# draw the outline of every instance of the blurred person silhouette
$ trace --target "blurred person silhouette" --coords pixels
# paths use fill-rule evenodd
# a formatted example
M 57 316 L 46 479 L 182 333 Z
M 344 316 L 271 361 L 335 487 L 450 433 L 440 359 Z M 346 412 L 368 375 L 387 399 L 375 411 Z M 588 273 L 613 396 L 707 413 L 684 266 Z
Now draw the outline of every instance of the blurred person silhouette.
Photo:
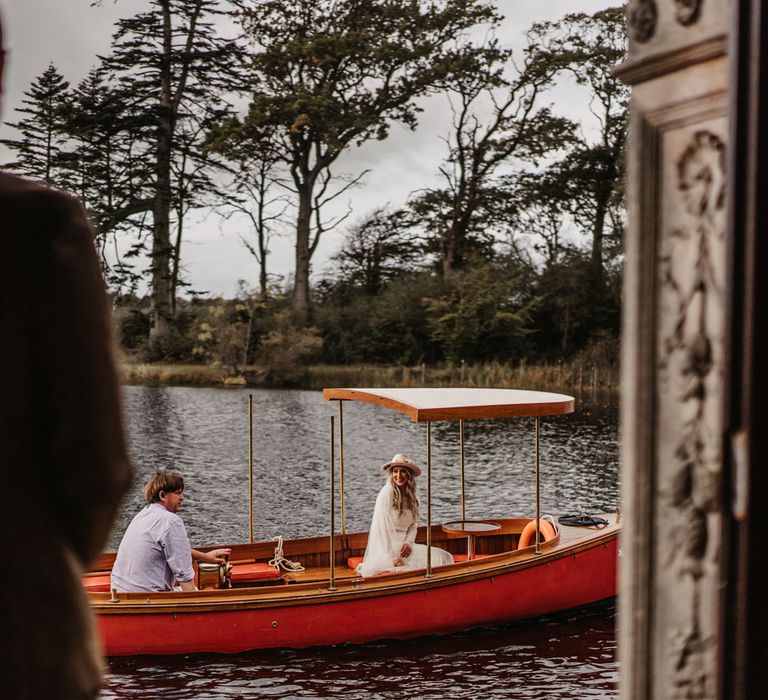
M 97 698 L 101 685 L 104 662 L 80 575 L 105 545 L 119 502 L 131 479 L 123 432 L 118 381 L 114 360 L 109 306 L 94 244 L 94 233 L 80 204 L 66 194 L 0 171 L 0 397 L 0 531 L 4 533 L 0 590 L 0 696 L 15 700 Z M 0 96 L 5 55 L 0 22 Z

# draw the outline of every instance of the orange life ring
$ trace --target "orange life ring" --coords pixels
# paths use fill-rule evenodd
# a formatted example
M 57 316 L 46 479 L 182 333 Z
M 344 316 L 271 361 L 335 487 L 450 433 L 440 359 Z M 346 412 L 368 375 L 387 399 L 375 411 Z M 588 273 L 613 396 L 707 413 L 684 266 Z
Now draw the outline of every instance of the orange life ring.
M 518 545 L 518 550 L 535 544 L 536 530 L 536 522 L 534 518 L 526 524 L 521 534 Z M 549 520 L 539 519 L 539 529 L 542 542 L 547 542 L 555 538 L 556 534 L 555 528 Z

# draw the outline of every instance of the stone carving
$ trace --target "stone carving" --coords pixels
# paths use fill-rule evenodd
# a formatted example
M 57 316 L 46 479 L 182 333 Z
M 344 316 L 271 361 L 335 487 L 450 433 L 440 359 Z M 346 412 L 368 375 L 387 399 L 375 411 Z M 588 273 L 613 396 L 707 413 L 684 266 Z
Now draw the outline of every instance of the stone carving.
M 696 22 L 700 15 L 702 0 L 675 0 L 675 4 L 677 8 L 676 17 L 678 22 L 684 26 L 688 26 Z
M 707 131 L 697 131 L 678 162 L 678 188 L 682 190 L 687 212 L 695 219 L 694 224 L 700 223 L 711 229 L 715 217 L 719 217 L 724 207 L 725 179 L 725 145 L 717 135 Z M 711 231 L 707 234 L 714 234 L 720 238 L 724 237 L 724 231 Z
M 660 377 L 677 412 L 677 424 L 669 428 L 675 455 L 671 475 L 662 486 L 662 502 L 669 507 L 678 535 L 668 550 L 669 562 L 676 570 L 682 586 L 691 592 L 683 626 L 671 633 L 670 646 L 675 698 L 714 698 L 714 679 L 711 656 L 714 642 L 703 625 L 702 582 L 707 567 L 717 556 L 716 532 L 719 504 L 721 461 L 718 424 L 711 408 L 717 400 L 707 394 L 722 383 L 721 352 L 724 287 L 725 177 L 725 146 L 721 139 L 711 132 L 701 130 L 694 133 L 676 164 L 677 186 L 684 208 L 681 225 L 670 232 L 660 259 L 661 283 L 671 320 L 664 335 L 659 366 Z
M 631 38 L 640 43 L 646 43 L 652 38 L 655 32 L 657 20 L 657 8 L 655 0 L 633 0 L 629 5 L 627 11 L 628 30 Z

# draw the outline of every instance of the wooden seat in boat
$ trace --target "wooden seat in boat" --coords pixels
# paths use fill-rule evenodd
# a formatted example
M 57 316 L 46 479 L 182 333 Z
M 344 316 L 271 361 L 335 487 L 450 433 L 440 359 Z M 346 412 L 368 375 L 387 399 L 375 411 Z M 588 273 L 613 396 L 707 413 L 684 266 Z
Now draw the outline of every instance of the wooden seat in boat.
M 249 563 L 245 564 L 237 564 L 233 565 L 230 577 L 233 584 L 241 584 L 258 581 L 279 579 L 281 576 L 281 571 L 270 565 L 265 563 Z
M 82 578 L 82 582 L 85 589 L 90 592 L 109 592 L 111 585 L 111 577 L 109 573 L 108 574 L 85 576 Z

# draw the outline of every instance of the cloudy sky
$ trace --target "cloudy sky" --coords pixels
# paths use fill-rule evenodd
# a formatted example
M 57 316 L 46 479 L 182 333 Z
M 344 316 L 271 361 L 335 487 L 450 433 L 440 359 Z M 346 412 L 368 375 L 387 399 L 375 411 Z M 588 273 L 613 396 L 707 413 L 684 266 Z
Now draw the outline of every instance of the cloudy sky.
M 101 7 L 91 7 L 92 0 L 0 0 L 8 52 L 2 110 L 2 119 L 14 121 L 17 116 L 14 112 L 33 79 L 39 76 L 52 61 L 72 85 L 78 83 L 95 64 L 97 55 L 109 53 L 114 21 L 146 9 L 148 0 L 103 0 Z M 347 195 L 354 214 L 345 225 L 362 218 L 376 207 L 389 203 L 395 207 L 404 203 L 410 193 L 436 183 L 435 173 L 446 150 L 441 139 L 447 132 L 450 117 L 446 98 L 435 97 L 426 102 L 419 128 L 414 132 L 395 126 L 386 141 L 367 144 L 346 154 L 339 169 L 352 173 L 370 169 L 361 185 Z M 257 282 L 257 265 L 239 241 L 237 223 L 220 221 L 216 216 L 192 213 L 186 227 L 186 242 L 182 253 L 187 279 L 195 289 L 228 296 L 233 294 L 239 278 Z M 503 42 L 514 48 L 522 47 L 524 31 L 535 21 L 555 20 L 571 12 L 591 12 L 619 4 L 616 0 L 499 0 L 499 8 L 505 19 L 500 35 Z M 589 130 L 589 117 L 584 94 L 572 86 L 564 85 L 552 99 L 558 102 L 558 111 L 573 118 L 581 118 Z M 293 269 L 293 249 L 290 237 L 273 242 L 269 272 L 288 275 Z M 313 259 L 313 270 L 321 272 L 340 244 L 342 231 L 326 233 Z M 0 138 L 12 137 L 13 131 L 2 124 Z M 7 160 L 8 151 L 0 151 L 0 162 Z

